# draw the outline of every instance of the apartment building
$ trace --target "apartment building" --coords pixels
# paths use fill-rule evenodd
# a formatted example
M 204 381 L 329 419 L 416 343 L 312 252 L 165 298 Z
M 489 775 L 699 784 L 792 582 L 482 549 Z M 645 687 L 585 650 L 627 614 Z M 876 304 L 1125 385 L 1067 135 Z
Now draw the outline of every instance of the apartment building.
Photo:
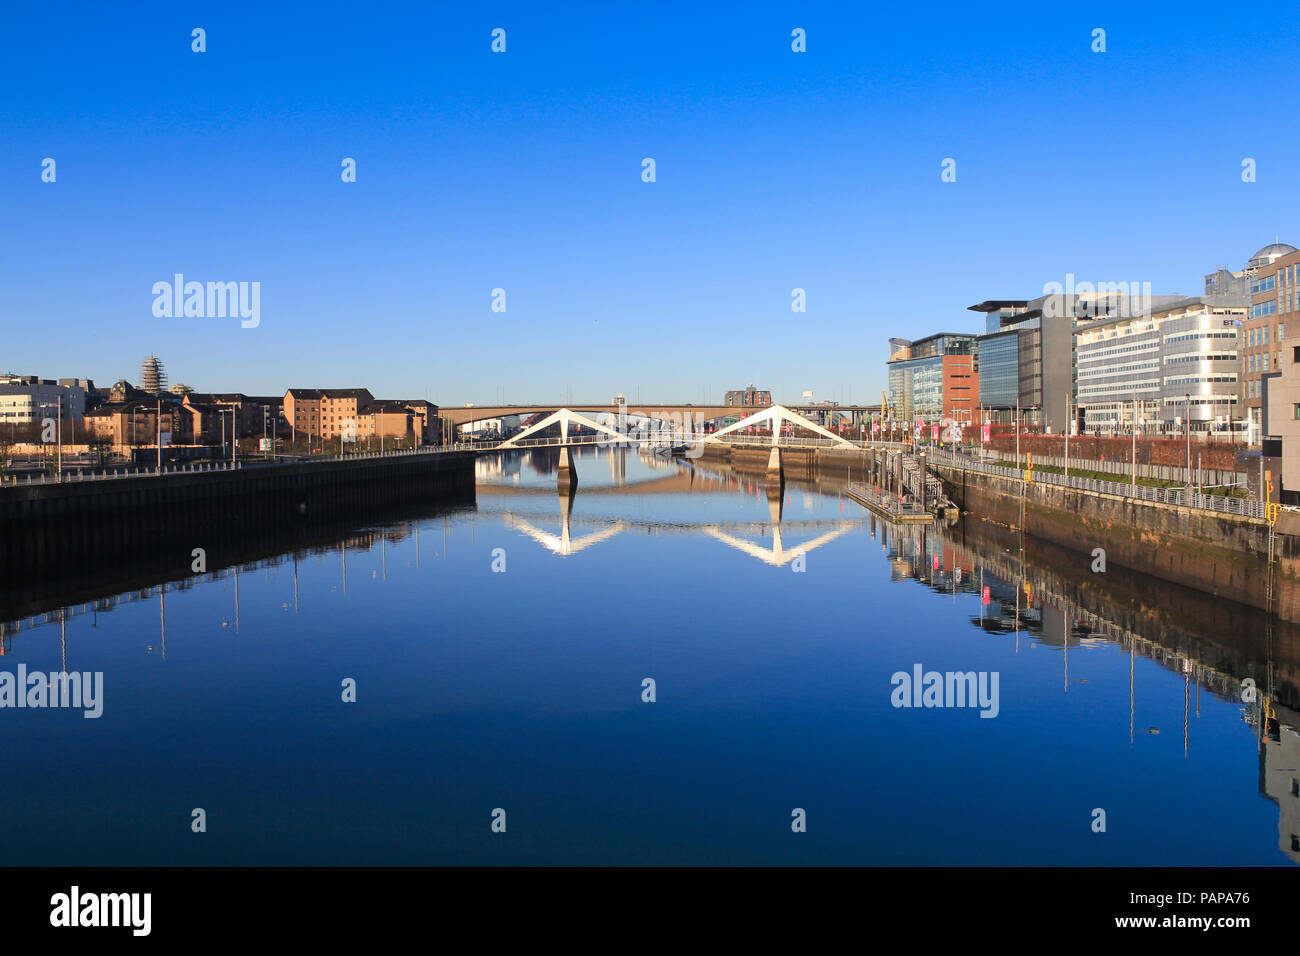
M 85 438 L 108 441 L 119 451 L 125 448 L 156 445 L 161 434 L 161 445 L 195 443 L 193 411 L 181 405 L 152 397 L 142 400 L 134 399 L 126 402 L 106 404 L 86 413 L 84 420 Z
M 412 417 L 412 428 L 419 444 L 441 444 L 441 424 L 438 414 L 438 406 L 425 400 L 399 400 L 398 403 L 410 410 Z
M 261 437 L 264 431 L 280 430 L 274 425 L 282 419 L 284 399 L 278 396 L 250 396 L 240 393 L 209 393 L 189 392 L 181 400 L 188 409 L 216 409 L 225 416 L 224 429 L 229 433 L 232 421 L 239 437 Z
M 376 400 L 368 389 L 288 389 L 282 403 L 284 421 L 298 435 L 309 435 L 324 440 L 353 437 L 362 442 L 381 437 L 397 439 L 412 437 L 417 444 L 435 444 L 441 442 L 441 422 L 438 416 L 438 406 L 424 400 Z
M 725 393 L 724 404 L 729 407 L 736 406 L 751 406 L 766 407 L 772 404 L 771 390 L 759 390 L 751 383 L 745 389 L 737 390 L 730 390 Z
M 360 413 L 362 408 L 374 402 L 374 396 L 365 388 L 335 389 L 311 389 L 291 388 L 286 393 L 283 403 L 285 421 L 298 433 L 307 434 L 326 440 L 348 434 L 360 434 Z

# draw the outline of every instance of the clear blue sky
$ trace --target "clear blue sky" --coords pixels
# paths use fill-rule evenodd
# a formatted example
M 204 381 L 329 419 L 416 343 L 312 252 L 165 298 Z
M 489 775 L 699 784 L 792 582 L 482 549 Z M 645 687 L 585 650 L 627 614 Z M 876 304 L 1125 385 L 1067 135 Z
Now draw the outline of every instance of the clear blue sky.
M 257 4 L 9 4 L 0 43 L 0 372 L 135 380 L 141 357 L 157 352 L 173 380 L 201 389 L 273 393 L 290 386 L 368 386 L 380 397 L 427 397 L 441 403 L 606 399 L 615 392 L 694 402 L 752 382 L 787 400 L 810 388 L 821 398 L 879 400 L 888 337 L 980 328 L 966 306 L 987 298 L 1036 296 L 1049 280 L 1150 281 L 1154 292 L 1200 292 L 1203 274 L 1220 262 L 1235 267 L 1276 236 L 1300 245 L 1299 127 L 1293 94 L 1300 26 L 1292 17 L 1225 4 L 962 5 L 578 4 L 547 14 L 532 4 L 351 4 L 272 12 Z M 154 318 L 152 285 L 179 272 L 193 280 L 261 282 L 261 326 L 248 330 L 229 318 Z M 492 28 L 507 29 L 507 53 L 490 52 Z M 191 28 L 207 30 L 207 53 L 191 53 Z M 340 181 L 342 158 L 357 159 L 357 183 Z M 791 312 L 791 288 L 807 290 L 807 313 Z M 790 51 L 792 28 L 807 30 L 807 53 Z M 1257 160 L 1258 182 L 1241 182 L 1242 158 Z M 657 183 L 641 182 L 642 157 L 656 159 Z M 940 182 L 943 158 L 957 159 L 957 182 Z M 41 182 L 42 158 L 57 160 L 57 182 Z M 1090 51 L 1094 27 L 1106 29 L 1107 53 Z M 489 310 L 495 287 L 507 290 L 507 312 Z

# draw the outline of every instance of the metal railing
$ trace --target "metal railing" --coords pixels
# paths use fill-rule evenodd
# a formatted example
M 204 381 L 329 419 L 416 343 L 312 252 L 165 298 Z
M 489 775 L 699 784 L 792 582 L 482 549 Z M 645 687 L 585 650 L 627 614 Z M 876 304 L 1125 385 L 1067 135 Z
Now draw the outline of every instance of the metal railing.
M 854 448 L 864 448 L 863 444 L 847 438 L 844 442 L 821 437 L 809 438 L 781 435 L 775 444 L 779 447 L 844 447 L 846 442 Z M 701 438 L 712 438 L 720 443 L 733 444 L 759 445 L 766 447 L 773 447 L 772 435 L 766 434 L 741 435 L 734 432 L 720 437 L 708 435 L 701 436 Z
M 283 467 L 289 465 L 312 465 L 345 461 L 368 460 L 442 454 L 451 452 L 475 450 L 476 446 L 466 443 L 376 452 L 349 453 L 276 460 L 250 459 L 236 462 L 207 460 L 150 467 L 136 467 L 124 470 L 98 473 L 79 470 L 61 475 L 53 475 L 42 472 L 23 476 L 16 475 L 0 480 L 0 488 L 159 477 L 177 475 L 241 471 L 251 469 Z
M 845 487 L 847 492 L 863 500 L 871 502 L 874 506 L 882 510 L 895 515 L 929 515 L 928 511 L 922 508 L 917 500 L 901 502 L 896 494 L 885 494 L 877 493 L 874 487 L 863 483 L 849 482 Z
M 1188 487 L 1157 487 L 1071 475 L 1036 472 L 1031 481 L 1087 491 L 1253 518 L 1266 518 L 1266 507 L 1264 503 L 1252 499 L 1201 494 Z M 1022 472 L 1014 466 L 999 465 L 943 450 L 927 451 L 927 461 L 932 464 L 940 464 L 1002 477 L 1022 478 Z

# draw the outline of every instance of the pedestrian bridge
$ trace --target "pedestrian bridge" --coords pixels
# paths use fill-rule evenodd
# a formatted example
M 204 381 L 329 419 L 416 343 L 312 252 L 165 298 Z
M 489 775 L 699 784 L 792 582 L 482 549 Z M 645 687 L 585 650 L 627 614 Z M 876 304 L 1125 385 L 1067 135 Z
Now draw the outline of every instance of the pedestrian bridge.
M 567 408 L 561 408 L 506 440 L 475 444 L 475 449 L 485 453 L 540 447 L 559 447 L 558 483 L 561 488 L 576 487 L 576 469 L 569 449 L 575 446 L 617 443 L 697 449 L 706 444 L 748 444 L 772 447 L 768 471 L 780 476 L 782 472 L 780 454 L 782 448 L 814 447 L 829 445 L 858 450 L 862 446 L 830 431 L 781 405 L 772 405 L 714 432 L 688 431 L 683 427 L 650 422 L 643 428 L 614 428 Z M 559 435 L 552 433 L 558 424 Z

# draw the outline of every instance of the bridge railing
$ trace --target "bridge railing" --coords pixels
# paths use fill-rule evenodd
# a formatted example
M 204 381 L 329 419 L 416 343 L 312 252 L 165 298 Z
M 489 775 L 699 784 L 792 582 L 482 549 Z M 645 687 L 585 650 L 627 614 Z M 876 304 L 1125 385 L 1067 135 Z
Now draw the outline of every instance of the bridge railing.
M 1036 482 L 1061 486 L 1084 491 L 1131 498 L 1253 518 L 1264 518 L 1266 509 L 1264 503 L 1248 498 L 1209 495 L 1197 493 L 1193 488 L 1154 487 L 1130 482 L 1118 482 L 1075 475 L 1068 476 L 1045 472 L 1036 472 L 1031 479 Z M 942 464 L 997 476 L 1019 478 L 1022 473 L 1014 466 L 1003 466 L 942 450 L 927 452 L 927 462 L 934 464 Z

